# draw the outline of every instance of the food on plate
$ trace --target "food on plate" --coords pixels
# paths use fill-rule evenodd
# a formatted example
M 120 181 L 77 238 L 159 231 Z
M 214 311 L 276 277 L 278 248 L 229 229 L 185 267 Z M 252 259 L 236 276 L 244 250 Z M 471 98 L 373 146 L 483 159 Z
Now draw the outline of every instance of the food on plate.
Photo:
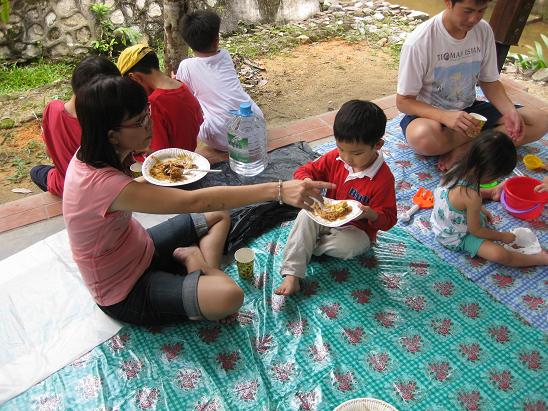
M 194 164 L 193 159 L 190 155 L 184 154 L 177 156 L 179 157 L 162 160 L 155 158 L 155 162 L 149 172 L 152 177 L 158 180 L 166 180 L 173 182 L 181 181 L 185 180 L 184 170 L 188 170 L 197 168 L 196 164 Z
M 342 201 L 329 204 L 325 203 L 322 205 L 315 203 L 313 206 L 313 210 L 314 214 L 328 221 L 333 221 L 344 218 L 347 215 L 352 211 L 352 207 L 348 203 L 347 201 Z

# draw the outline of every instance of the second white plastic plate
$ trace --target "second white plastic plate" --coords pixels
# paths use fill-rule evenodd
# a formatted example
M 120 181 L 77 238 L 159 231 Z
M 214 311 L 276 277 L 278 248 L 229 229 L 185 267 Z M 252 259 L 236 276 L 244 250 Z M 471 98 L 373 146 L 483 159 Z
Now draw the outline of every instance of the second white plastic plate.
M 326 220 L 315 214 L 311 211 L 305 210 L 308 216 L 319 224 L 324 226 L 331 227 L 338 227 L 343 225 L 353 220 L 360 215 L 362 212 L 358 205 L 359 203 L 354 200 L 335 200 L 324 197 L 324 204 L 330 204 L 337 203 L 342 201 L 346 201 L 352 208 L 351 212 L 343 218 L 332 221 Z

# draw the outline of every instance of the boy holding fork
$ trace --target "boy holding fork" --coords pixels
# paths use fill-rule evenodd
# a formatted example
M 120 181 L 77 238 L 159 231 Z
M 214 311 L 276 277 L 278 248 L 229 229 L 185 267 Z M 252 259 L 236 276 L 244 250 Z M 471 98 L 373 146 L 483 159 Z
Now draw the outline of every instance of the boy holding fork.
M 303 211 L 299 212 L 287 241 L 280 273 L 285 278 L 275 293 L 281 295 L 292 295 L 300 290 L 299 280 L 305 277 L 307 265 L 312 255 L 326 255 L 346 259 L 352 258 L 367 251 L 375 239 L 378 230 L 389 230 L 397 221 L 396 201 L 393 175 L 383 158 L 381 150 L 386 123 L 386 117 L 382 109 L 372 102 L 357 100 L 352 100 L 344 103 L 335 117 L 333 129 L 337 148 L 319 158 L 297 169 L 294 174 L 295 179 L 321 180 L 335 183 L 336 187 L 327 191 L 327 197 L 337 200 L 353 199 L 360 203 L 361 215 L 341 227 L 331 228 L 320 225 L 313 220 Z

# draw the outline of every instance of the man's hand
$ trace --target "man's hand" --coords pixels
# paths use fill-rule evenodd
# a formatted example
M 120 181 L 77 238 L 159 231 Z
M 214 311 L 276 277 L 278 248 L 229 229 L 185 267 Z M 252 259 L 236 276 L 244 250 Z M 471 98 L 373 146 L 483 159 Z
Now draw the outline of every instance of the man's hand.
M 478 126 L 479 122 L 467 113 L 463 111 L 446 111 L 441 119 L 443 124 L 449 128 L 461 133 L 467 135 L 467 130 L 471 127 Z
M 507 131 L 509 136 L 513 142 L 518 143 L 523 139 L 525 132 L 525 128 L 524 121 L 515 108 L 505 113 L 502 118 L 505 127 Z
M 367 219 L 373 221 L 375 221 L 378 217 L 378 215 L 371 207 L 362 205 L 363 204 L 358 204 L 358 206 L 361 210 L 362 212 L 363 213 L 354 220 Z
M 542 183 L 534 187 L 534 191 L 541 193 L 544 192 L 548 192 L 548 176 L 545 176 Z

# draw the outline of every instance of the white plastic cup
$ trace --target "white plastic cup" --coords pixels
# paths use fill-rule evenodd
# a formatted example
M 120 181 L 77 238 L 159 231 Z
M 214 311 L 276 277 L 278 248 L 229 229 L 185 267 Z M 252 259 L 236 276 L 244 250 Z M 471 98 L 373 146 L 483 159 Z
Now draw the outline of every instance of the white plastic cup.
M 476 126 L 472 126 L 468 128 L 466 132 L 468 136 L 468 137 L 473 138 L 477 136 L 480 132 L 487 120 L 487 118 L 479 114 L 475 113 L 469 113 L 471 117 L 472 117 L 480 123 Z
M 241 248 L 236 251 L 234 256 L 235 258 L 240 278 L 245 280 L 249 280 L 253 278 L 255 254 L 253 250 L 249 248 Z
M 133 177 L 138 177 L 142 175 L 142 163 L 138 162 L 134 162 L 136 163 L 131 164 L 130 169 L 133 175 Z

